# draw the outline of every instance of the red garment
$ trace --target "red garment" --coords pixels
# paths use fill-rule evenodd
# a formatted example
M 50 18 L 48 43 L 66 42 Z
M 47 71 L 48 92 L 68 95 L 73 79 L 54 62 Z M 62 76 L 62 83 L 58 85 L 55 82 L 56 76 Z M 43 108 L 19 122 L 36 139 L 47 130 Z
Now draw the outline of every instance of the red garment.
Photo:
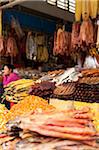
M 15 73 L 11 73 L 11 74 L 7 76 L 3 76 L 3 84 L 4 86 L 10 83 L 11 82 L 15 81 L 20 79 L 19 75 L 18 75 Z

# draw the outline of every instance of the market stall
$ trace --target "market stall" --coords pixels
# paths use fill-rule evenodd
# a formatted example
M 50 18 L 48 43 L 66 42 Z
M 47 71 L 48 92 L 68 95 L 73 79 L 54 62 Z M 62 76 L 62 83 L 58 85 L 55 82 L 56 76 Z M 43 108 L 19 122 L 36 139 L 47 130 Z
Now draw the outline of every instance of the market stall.
M 36 149 L 40 149 L 47 146 L 50 150 L 57 147 L 61 148 L 70 148 L 70 150 L 79 147 L 79 150 L 83 147 L 86 149 L 92 149 L 92 150 L 96 149 L 98 150 L 99 146 L 97 142 L 99 137 L 98 138 L 99 130 L 99 102 L 98 104 L 99 96 L 99 70 L 90 70 L 82 71 L 82 73 L 78 72 L 73 68 L 66 71 L 65 70 L 61 70 L 50 72 L 38 80 L 34 81 L 29 79 L 23 79 L 10 83 L 5 89 L 4 95 L 8 101 L 16 103 L 5 115 L 5 110 L 2 111 L 1 118 L 3 121 L 1 125 L 0 143 L 3 148 L 21 149 L 28 146 L 31 150 L 31 147 Z M 37 142 L 38 138 L 44 140 L 43 144 L 41 141 Z M 73 97 L 75 96 L 78 94 L 80 95 L 77 97 Z M 85 97 L 85 89 L 87 93 Z M 40 97 L 47 98 L 45 100 Z M 78 85 L 81 85 L 78 90 Z M 82 91 L 79 90 L 81 86 Z M 82 82 L 83 83 L 84 89 L 82 86 Z M 87 96 L 87 100 L 84 98 Z M 78 102 L 80 101 L 86 101 L 84 102 Z M 76 131 L 80 131 L 77 134 Z M 91 88 L 91 94 L 90 91 L 90 86 Z M 92 93 L 93 97 L 90 96 Z M 57 100 L 55 99 L 57 95 Z M 91 100 L 88 99 L 91 97 Z M 84 84 L 88 86 L 84 86 Z M 34 118 L 32 121 L 32 117 Z M 64 146 L 64 142 L 66 143 Z M 47 124 L 45 123 L 50 122 Z M 55 123 L 54 121 L 55 118 Z
M 99 68 L 88 68 L 86 69 L 82 68 L 83 62 L 82 53 L 88 50 L 98 58 L 98 35 L 99 37 L 97 27 L 98 27 L 95 23 L 98 19 L 96 17 L 98 6 L 96 9 L 93 7 L 97 6 L 91 4 L 95 3 L 90 1 L 91 5 L 90 4 L 91 11 L 95 9 L 96 11 L 94 15 L 93 12 L 89 13 L 89 10 L 86 11 L 84 5 L 88 10 L 89 4 L 85 1 L 81 1 L 82 11 L 78 13 L 78 0 L 77 0 L 76 7 L 76 21 L 81 21 L 81 13 L 83 21 L 80 23 L 74 23 L 72 33 L 67 32 L 62 28 L 58 28 L 57 32 L 54 36 L 54 43 L 53 54 L 55 57 L 66 58 L 70 56 L 73 58 L 76 63 L 79 62 L 78 66 L 68 67 L 68 68 L 45 72 L 29 69 L 18 69 L 18 73 L 21 75 L 22 79 L 10 83 L 4 87 L 4 91 L 1 102 L 6 99 L 9 102 L 14 102 L 14 104 L 9 111 L 3 106 L 5 105 L 0 104 L 0 145 L 2 150 L 21 150 L 25 149 L 36 150 L 68 150 L 98 150 L 99 148 Z M 27 46 L 27 55 L 31 60 L 32 56 L 28 41 L 31 40 L 31 33 L 29 31 L 26 44 Z M 39 54 L 39 58 L 43 60 L 45 56 L 47 60 L 48 56 L 47 53 L 43 54 L 42 50 L 41 50 Z M 41 41 L 45 42 L 43 39 L 40 34 L 37 40 L 39 46 Z M 97 19 L 94 22 L 93 18 Z M 40 57 L 42 53 L 43 57 Z M 9 40 L 13 41 L 12 39 Z

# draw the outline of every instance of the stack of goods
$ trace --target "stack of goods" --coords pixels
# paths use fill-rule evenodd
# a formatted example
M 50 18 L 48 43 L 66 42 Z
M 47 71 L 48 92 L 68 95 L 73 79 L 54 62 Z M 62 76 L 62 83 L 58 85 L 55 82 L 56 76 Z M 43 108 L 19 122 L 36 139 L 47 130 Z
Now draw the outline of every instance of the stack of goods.
M 99 77 L 99 69 L 88 69 L 84 70 L 81 72 L 84 77 Z
M 58 85 L 56 89 L 55 88 L 53 97 L 56 98 L 68 100 L 82 101 L 89 102 L 98 102 L 99 100 L 99 70 L 95 69 L 91 70 L 85 70 L 81 72 L 82 75 L 77 82 L 65 83 L 63 84 L 61 80 L 60 80 L 62 84 Z M 69 77 L 70 79 L 70 74 Z
M 74 82 L 78 81 L 79 77 L 80 76 L 82 75 L 78 72 L 77 72 L 75 68 L 71 68 L 64 71 L 65 70 L 62 70 L 49 72 L 48 75 L 45 76 L 39 79 L 37 82 L 49 81 L 54 82 L 57 84 L 55 85 L 60 85 L 64 83 L 71 82 L 75 81 Z
M 86 84 L 87 80 L 83 82 L 86 82 L 84 83 L 68 83 L 57 86 L 57 87 L 54 91 L 53 97 L 56 98 L 62 99 L 65 100 L 72 100 L 86 102 L 97 102 L 98 104 L 99 100 L 99 81 L 98 79 L 98 84 L 90 84 Z M 93 82 L 90 78 L 91 82 L 92 83 L 93 83 Z
M 74 108 L 78 110 L 85 108 L 83 107 L 87 107 L 91 110 L 89 111 L 94 114 L 93 117 L 93 122 L 95 126 L 97 132 L 99 132 L 99 103 L 92 103 L 82 102 L 74 101 L 73 105 L 74 103 Z
M 14 119 L 18 116 L 24 116 L 26 114 L 30 113 L 32 110 L 32 112 L 35 111 L 50 110 L 54 109 L 54 107 L 50 105 L 49 105 L 47 101 L 39 97 L 33 96 L 27 96 L 25 99 L 19 102 L 13 106 L 7 114 L 6 116 L 6 120 L 8 121 Z
M 93 85 L 82 83 L 78 83 L 76 87 L 76 89 L 73 95 L 72 96 L 74 100 L 82 101 L 89 102 L 99 102 L 99 84 L 93 84 L 95 85 L 91 84 Z
M 33 80 L 25 79 L 22 79 L 12 82 L 5 87 L 4 92 L 4 96 L 3 94 L 4 100 L 6 97 L 6 100 L 11 102 L 15 102 L 18 103 L 16 102 L 23 100 L 27 95 L 28 97 L 28 89 L 34 84 Z
M 5 119 L 6 114 L 8 111 L 5 107 L 4 105 L 0 104 L 0 132 L 1 132 L 5 129 L 6 117 Z
M 84 100 L 87 102 L 99 102 L 99 70 L 97 69 L 94 69 L 90 70 L 86 70 L 82 71 L 82 73 L 83 77 L 79 80 L 79 82 L 76 87 L 76 90 L 74 94 L 74 99 L 77 100 L 83 101 Z
M 67 69 L 63 74 L 59 75 L 52 79 L 54 80 L 51 81 L 56 82 L 56 85 L 60 85 L 64 83 L 70 82 L 74 82 L 78 81 L 79 77 L 81 74 L 78 73 L 80 72 L 77 72 L 75 68 L 69 68 L 71 69 Z
M 99 148 L 99 144 L 96 142 L 98 138 L 98 135 L 96 131 L 92 122 L 91 114 L 89 113 L 89 109 L 85 109 L 83 110 L 78 110 L 80 111 L 75 110 L 63 111 L 58 111 L 38 113 L 32 113 L 24 117 L 22 117 L 8 123 L 7 126 L 8 131 L 4 134 L 5 136 L 6 137 L 1 139 L 1 144 L 3 149 L 7 149 L 24 150 L 22 149 L 39 150 L 45 149 L 50 150 L 67 150 L 65 149 L 74 150 L 79 150 L 83 149 L 88 150 L 86 149 L 94 150 L 98 150 Z
M 74 93 L 75 89 L 75 84 L 77 83 L 73 82 L 75 83 L 72 82 L 70 83 L 65 83 L 56 87 L 54 91 L 54 95 L 56 98 L 58 95 L 58 98 L 64 95 L 67 99 L 68 96 L 68 99 L 70 95 Z M 57 96 L 55 96 L 55 95 L 56 95 Z
M 99 77 L 84 77 L 80 79 L 79 82 L 80 83 L 93 84 L 98 84 L 99 82 Z
M 39 83 L 37 83 L 31 87 L 30 91 L 29 89 L 29 94 L 32 95 L 39 96 L 44 98 L 48 98 L 52 96 L 53 92 L 53 91 L 55 88 L 55 83 L 46 81 Z

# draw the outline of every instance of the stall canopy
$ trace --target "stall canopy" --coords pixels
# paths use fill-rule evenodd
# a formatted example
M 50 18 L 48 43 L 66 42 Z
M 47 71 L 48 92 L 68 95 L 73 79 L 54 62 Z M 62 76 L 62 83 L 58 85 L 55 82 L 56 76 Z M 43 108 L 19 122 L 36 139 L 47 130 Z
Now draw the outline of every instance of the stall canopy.
M 68 0 L 68 5 L 66 0 L 66 2 L 65 1 L 63 3 L 63 0 L 58 0 L 55 2 L 61 1 L 60 5 L 58 2 L 57 5 L 52 5 L 48 3 L 48 0 L 6 0 L 6 2 L 3 1 L 5 0 L 2 0 L 1 6 L 0 9 L 4 9 L 11 8 L 17 5 L 19 5 L 32 10 L 38 11 L 45 14 L 58 18 L 68 21 L 73 22 L 74 20 L 74 14 L 70 12 L 69 13 L 70 8 L 71 2 L 72 1 Z M 66 3 L 66 8 L 67 9 L 63 9 L 63 7 L 61 8 L 60 6 L 64 6 L 65 4 Z M 74 11 L 74 2 L 73 5 L 72 11 Z M 38 3 L 39 1 L 39 5 Z
M 29 29 L 36 29 L 36 30 L 51 34 L 53 34 L 55 30 L 56 26 L 56 22 L 53 20 L 48 20 L 44 18 L 41 18 L 41 17 L 30 14 L 24 12 L 18 11 L 14 9 L 7 9 L 9 10 L 4 10 L 3 17 L 3 24 L 11 24 L 12 17 L 16 18 L 20 23 L 21 25 L 21 27 Z

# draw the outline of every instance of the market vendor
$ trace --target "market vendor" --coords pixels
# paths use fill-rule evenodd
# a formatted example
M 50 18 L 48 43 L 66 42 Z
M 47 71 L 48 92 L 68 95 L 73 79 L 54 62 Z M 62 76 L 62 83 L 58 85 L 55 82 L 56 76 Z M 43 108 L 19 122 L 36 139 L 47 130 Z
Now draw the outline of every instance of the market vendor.
M 14 66 L 10 64 L 5 64 L 3 68 L 3 87 L 7 86 L 8 84 L 12 82 L 20 79 L 19 75 L 13 72 L 14 68 Z M 14 103 L 10 103 L 10 107 L 8 102 L 5 102 L 5 104 L 7 107 L 7 108 L 11 107 Z
M 5 66 L 4 64 L 3 77 L 3 86 L 5 86 L 11 82 L 15 81 L 20 79 L 19 75 L 13 72 L 14 66 L 10 64 L 6 64 Z

